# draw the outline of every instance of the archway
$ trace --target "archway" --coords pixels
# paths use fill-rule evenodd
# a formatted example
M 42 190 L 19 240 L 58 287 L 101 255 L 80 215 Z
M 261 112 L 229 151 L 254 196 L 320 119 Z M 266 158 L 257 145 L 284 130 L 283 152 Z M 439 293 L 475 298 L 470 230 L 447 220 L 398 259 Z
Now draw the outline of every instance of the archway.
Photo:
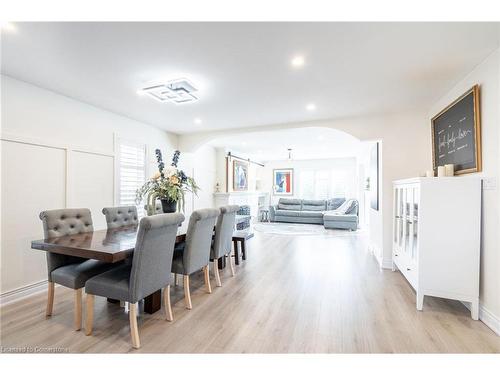
M 369 222 L 366 186 L 366 179 L 369 160 L 369 141 L 362 140 L 345 131 L 316 122 L 313 126 L 265 127 L 227 132 L 214 132 L 192 136 L 186 143 L 186 136 L 181 144 L 189 144 L 195 153 L 207 146 L 216 147 L 216 182 L 221 192 L 231 193 L 233 190 L 231 184 L 232 178 L 231 169 L 228 165 L 227 156 L 231 151 L 230 163 L 234 157 L 255 161 L 265 166 L 256 166 L 252 163 L 249 168 L 250 191 L 263 191 L 269 194 L 268 204 L 276 204 L 279 197 L 273 195 L 272 174 L 273 169 L 288 167 L 294 169 L 294 192 L 293 197 L 306 199 L 355 198 L 360 202 L 360 226 L 366 228 Z M 330 182 L 321 184 L 327 180 Z

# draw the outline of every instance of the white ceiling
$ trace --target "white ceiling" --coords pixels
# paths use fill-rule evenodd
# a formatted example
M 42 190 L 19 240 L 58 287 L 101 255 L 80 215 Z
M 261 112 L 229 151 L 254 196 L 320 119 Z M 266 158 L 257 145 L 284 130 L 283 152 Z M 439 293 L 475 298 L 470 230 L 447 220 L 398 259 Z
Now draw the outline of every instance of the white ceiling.
M 426 108 L 498 46 L 498 24 L 487 23 L 169 23 L 17 23 L 17 33 L 2 33 L 2 73 L 49 89 L 108 110 L 178 133 L 223 129 L 398 111 L 416 108 Z M 166 103 L 160 103 L 136 93 L 139 88 L 171 78 L 187 77 L 200 87 L 198 102 L 177 106 Z M 292 69 L 289 62 L 297 53 L 305 56 L 305 66 L 300 69 Z M 313 101 L 317 107 L 315 111 L 306 111 L 305 106 Z M 194 118 L 202 118 L 202 124 L 194 124 Z
M 220 137 L 208 143 L 214 147 L 222 148 L 238 156 L 258 161 L 280 160 L 284 160 L 288 159 L 288 148 L 292 148 L 292 158 L 295 160 L 318 159 L 323 159 L 347 157 L 357 157 L 362 150 L 362 142 L 347 133 L 333 129 L 309 127 L 311 128 L 287 129 L 262 132 L 256 132 Z

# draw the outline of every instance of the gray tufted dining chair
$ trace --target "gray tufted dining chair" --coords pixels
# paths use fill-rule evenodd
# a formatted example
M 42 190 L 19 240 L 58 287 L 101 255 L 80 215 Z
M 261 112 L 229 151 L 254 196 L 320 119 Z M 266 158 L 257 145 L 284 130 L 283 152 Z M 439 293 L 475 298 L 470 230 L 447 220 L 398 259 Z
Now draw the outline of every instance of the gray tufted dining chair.
M 186 309 L 192 309 L 189 285 L 189 276 L 193 273 L 201 269 L 204 271 L 205 283 L 208 293 L 211 293 L 211 289 L 209 277 L 209 265 L 210 253 L 213 231 L 216 220 L 221 210 L 212 208 L 207 208 L 194 211 L 191 215 L 186 235 L 186 241 L 180 246 L 176 247 L 172 264 L 172 272 L 175 274 L 183 274 L 183 279 Z
M 140 345 L 137 323 L 137 309 L 138 301 L 160 289 L 164 288 L 163 301 L 167 320 L 172 321 L 173 317 L 170 302 L 170 283 L 171 277 L 170 272 L 178 227 L 184 220 L 184 215 L 177 213 L 161 214 L 141 219 L 139 226 L 132 264 L 124 264 L 116 267 L 106 272 L 89 279 L 85 284 L 87 312 L 86 317 L 86 335 L 91 335 L 93 323 L 93 308 L 95 295 L 128 302 L 130 307 L 129 312 L 130 327 L 133 347 L 138 349 Z
M 102 209 L 102 213 L 105 215 L 108 229 L 112 229 L 130 225 L 134 225 L 138 224 L 138 219 L 137 208 L 134 206 L 122 206 L 120 207 L 106 207 Z
M 110 264 L 95 260 L 90 260 L 78 257 L 71 256 L 47 252 L 48 284 L 48 298 L 46 312 L 46 316 L 51 316 L 53 311 L 54 293 L 54 288 L 56 283 L 75 290 L 74 305 L 74 326 L 75 330 L 81 330 L 82 308 L 82 291 L 86 281 L 91 277 L 108 270 L 111 266 Z M 42 211 L 39 216 L 43 224 L 44 235 L 46 239 L 76 234 L 87 233 L 93 231 L 93 224 L 90 210 L 85 208 L 77 208 L 75 209 L 61 209 Z
M 218 259 L 227 255 L 231 271 L 232 276 L 234 276 L 234 267 L 231 260 L 231 254 L 232 238 L 235 227 L 235 218 L 236 214 L 239 209 L 239 205 L 230 205 L 226 206 L 220 207 L 220 214 L 218 217 L 215 229 L 215 236 L 209 259 L 213 262 L 214 273 L 216 281 L 216 285 L 220 287 L 221 285 L 220 277 L 218 269 Z

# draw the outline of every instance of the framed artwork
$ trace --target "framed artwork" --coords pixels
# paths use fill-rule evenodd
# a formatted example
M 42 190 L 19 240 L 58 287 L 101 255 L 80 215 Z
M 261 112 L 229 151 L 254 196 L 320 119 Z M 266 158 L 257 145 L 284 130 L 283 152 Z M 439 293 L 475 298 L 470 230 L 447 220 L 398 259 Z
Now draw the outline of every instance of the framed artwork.
M 379 144 L 377 141 L 372 147 L 370 153 L 369 176 L 370 174 L 370 205 L 372 209 L 378 211 L 379 209 Z
M 233 191 L 248 191 L 248 163 L 243 162 L 238 160 L 233 160 Z
M 431 119 L 432 136 L 433 166 L 435 172 L 438 166 L 443 166 L 447 164 L 454 164 L 455 168 L 455 174 L 462 174 L 482 171 L 481 140 L 481 136 L 479 102 L 479 86 L 475 85 Z
M 273 169 L 273 185 L 274 195 L 293 195 L 293 169 Z

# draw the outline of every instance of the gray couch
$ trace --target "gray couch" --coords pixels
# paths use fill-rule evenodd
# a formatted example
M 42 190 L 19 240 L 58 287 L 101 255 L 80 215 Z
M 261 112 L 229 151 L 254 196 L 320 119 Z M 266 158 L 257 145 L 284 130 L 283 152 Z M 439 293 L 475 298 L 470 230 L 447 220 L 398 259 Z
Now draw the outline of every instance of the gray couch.
M 327 228 L 356 230 L 358 226 L 358 201 L 354 199 L 337 198 L 325 200 L 314 200 L 292 199 L 281 198 L 276 206 L 270 206 L 270 220 L 274 222 L 302 223 L 315 224 L 322 224 Z

